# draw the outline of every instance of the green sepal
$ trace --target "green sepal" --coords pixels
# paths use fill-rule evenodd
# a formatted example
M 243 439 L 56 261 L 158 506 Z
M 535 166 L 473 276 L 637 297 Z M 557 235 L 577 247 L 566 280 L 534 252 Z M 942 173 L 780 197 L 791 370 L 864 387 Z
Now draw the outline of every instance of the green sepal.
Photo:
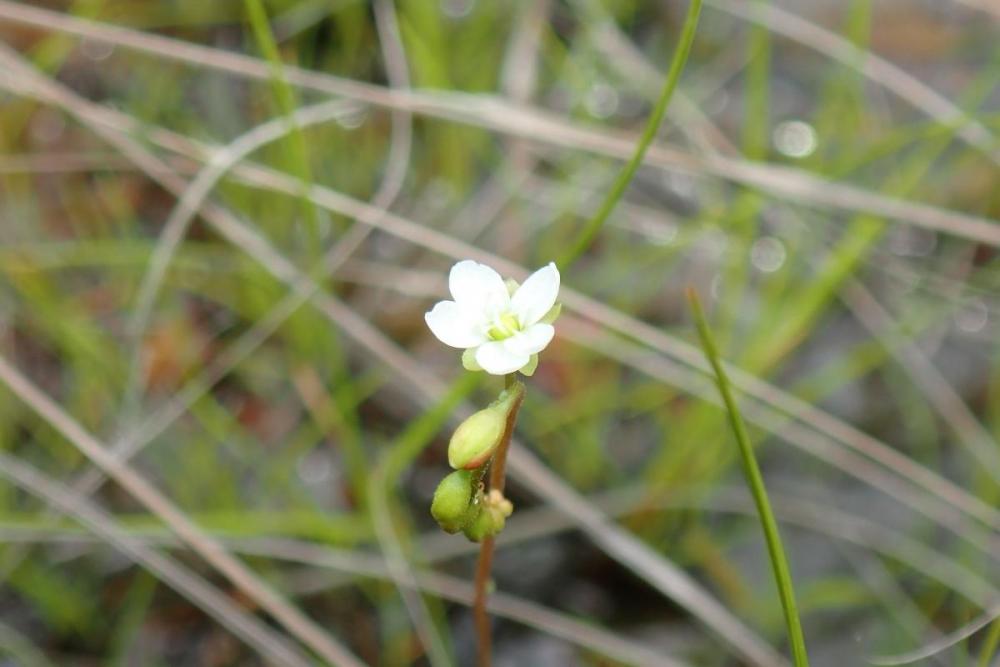
M 476 348 L 469 348 L 464 351 L 461 358 L 462 364 L 465 369 L 469 371 L 475 372 L 483 370 L 476 360 L 475 357 Z
M 561 302 L 556 302 L 553 306 L 539 321 L 546 324 L 553 324 L 561 314 L 562 306 Z
M 538 364 L 538 354 L 533 354 L 530 358 L 528 363 L 518 371 L 525 376 L 530 377 L 534 374 L 537 368 Z

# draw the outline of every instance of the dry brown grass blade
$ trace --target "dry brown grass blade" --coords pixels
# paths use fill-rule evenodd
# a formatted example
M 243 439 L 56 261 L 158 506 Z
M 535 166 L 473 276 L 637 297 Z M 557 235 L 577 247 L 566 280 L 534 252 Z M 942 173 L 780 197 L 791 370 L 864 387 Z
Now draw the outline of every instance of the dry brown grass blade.
M 663 667 L 683 667 L 684 663 L 661 652 L 657 652 L 638 643 L 622 638 L 617 634 L 589 624 L 516 596 L 499 591 L 491 593 L 486 607 L 491 613 L 527 624 L 576 644 L 629 664 Z M 328 548 L 293 540 L 253 540 L 232 542 L 232 548 L 248 553 L 342 571 L 361 576 L 387 577 L 386 566 L 367 554 L 339 552 Z M 434 572 L 418 570 L 414 572 L 414 586 L 421 590 L 468 606 L 473 603 L 474 589 L 466 580 Z
M 776 493 L 776 514 L 783 523 L 827 536 L 840 542 L 853 544 L 903 564 L 912 570 L 955 590 L 975 605 L 985 609 L 1000 595 L 1000 590 L 989 579 L 936 549 L 923 544 L 894 529 L 838 509 L 833 503 L 821 503 L 796 495 Z M 637 485 L 590 497 L 590 501 L 610 516 L 618 517 L 639 511 L 660 510 L 695 510 L 753 517 L 753 510 L 744 487 L 712 487 L 712 495 L 707 498 L 703 488 L 677 488 L 668 493 L 651 494 L 647 485 Z M 509 525 L 498 542 L 498 549 L 511 548 L 524 542 L 575 528 L 574 521 L 550 507 L 519 511 L 518 518 Z M 439 533 L 429 533 L 420 542 L 422 551 L 431 562 L 475 554 L 475 546 L 449 539 Z
M 956 135 L 971 148 L 983 154 L 995 164 L 1000 165 L 997 137 L 986 126 L 972 118 L 962 109 L 944 96 L 891 62 L 868 50 L 863 49 L 844 38 L 780 7 L 759 1 L 705 0 L 707 4 L 719 10 L 761 25 L 773 32 L 819 52 L 857 71 L 870 80 L 880 85 L 945 127 L 957 126 Z
M 99 169 L 132 171 L 133 165 L 116 154 L 109 152 L 46 152 L 44 153 L 9 154 L 0 157 L 0 174 L 27 174 L 88 173 Z
M 293 635 L 332 664 L 361 667 L 362 663 L 348 650 L 290 604 L 278 593 L 235 558 L 216 540 L 193 523 L 184 512 L 132 468 L 114 457 L 103 445 L 4 358 L 0 356 L 0 381 L 45 421 L 145 507 L 163 521 L 192 549 L 277 620 Z
M 626 639 L 615 633 L 515 595 L 499 591 L 492 594 L 487 607 L 492 614 L 514 621 L 626 664 L 653 667 L 687 667 L 685 663 L 639 642 Z M 379 555 L 361 551 L 350 551 L 288 538 L 228 538 L 224 543 L 233 552 L 324 569 L 309 578 L 313 580 L 308 587 L 310 591 L 328 591 L 342 583 L 331 571 L 342 573 L 351 579 L 361 578 L 390 579 L 387 565 L 381 561 Z M 411 584 L 414 589 L 468 606 L 472 604 L 473 591 L 467 580 L 427 570 L 416 570 Z M 36 544 L 89 545 L 99 539 L 85 534 L 68 533 L 64 530 L 56 530 L 0 525 L 0 539 L 11 543 Z M 148 547 L 181 547 L 175 537 L 156 531 L 129 532 L 125 538 Z
M 979 422 L 974 413 L 914 340 L 897 344 L 890 332 L 897 329 L 890 314 L 861 283 L 851 282 L 843 294 L 843 299 L 861 324 L 878 339 L 897 361 L 901 371 L 911 378 L 943 420 L 979 463 L 987 474 L 1000 484 L 1000 445 L 985 427 Z
M 993 220 L 891 197 L 846 184 L 829 181 L 797 169 L 763 164 L 716 155 L 700 157 L 654 144 L 646 154 L 645 165 L 717 177 L 808 205 L 865 213 L 1000 247 L 1000 224 Z M 635 145 L 635 137 L 627 133 L 603 131 L 572 123 L 565 118 L 532 107 L 512 105 L 496 97 L 420 91 L 399 91 L 289 66 L 284 70 L 288 82 L 316 91 L 488 129 L 571 150 L 582 150 L 618 159 L 629 159 Z M 137 50 L 203 67 L 209 67 L 254 79 L 267 80 L 270 71 L 266 62 L 248 56 L 196 45 L 177 40 L 77 18 L 57 12 L 0 0 L 0 18 L 46 30 L 55 30 Z
M 869 662 L 874 665 L 900 665 L 917 663 L 938 655 L 950 648 L 959 644 L 1000 618 L 1000 602 L 997 602 L 976 618 L 948 634 L 911 651 L 895 655 L 873 656 L 869 658 Z
M 124 422 L 133 418 L 140 391 L 142 344 L 157 297 L 171 261 L 191 225 L 216 187 L 236 164 L 265 145 L 276 141 L 309 124 L 324 123 L 357 111 L 359 106 L 349 101 L 332 101 L 301 109 L 294 122 L 285 117 L 275 118 L 252 128 L 218 150 L 185 188 L 167 218 L 151 254 L 146 270 L 139 282 L 134 308 L 128 324 L 127 332 L 132 351 L 130 367 L 125 394 Z
M 129 557 L 211 616 L 263 656 L 276 663 L 296 667 L 306 667 L 313 662 L 264 623 L 242 610 L 235 602 L 172 558 L 161 553 L 125 532 L 112 518 L 91 501 L 55 480 L 49 478 L 27 463 L 5 453 L 0 453 L 0 474 L 18 486 L 61 510 L 78 521 L 99 537 Z
M 933 520 L 939 525 L 963 538 L 986 554 L 996 558 L 1000 551 L 1000 535 L 982 526 L 957 508 L 928 493 L 926 489 L 890 466 L 883 466 L 844 446 L 834 435 L 788 419 L 788 415 L 766 402 L 750 398 L 744 401 L 744 414 L 751 422 L 788 443 L 864 482 L 895 500 Z M 562 335 L 570 340 L 615 359 L 643 373 L 711 402 L 716 401 L 705 377 L 670 359 L 650 354 L 648 350 L 631 342 L 583 328 L 564 326 Z
M 448 665 L 451 660 L 443 640 L 417 587 L 415 577 L 394 524 L 389 499 L 390 487 L 386 478 L 384 465 L 378 465 L 372 475 L 367 492 L 372 523 L 385 565 L 386 573 L 395 585 L 410 616 L 417 635 L 425 649 L 428 661 L 432 665 Z

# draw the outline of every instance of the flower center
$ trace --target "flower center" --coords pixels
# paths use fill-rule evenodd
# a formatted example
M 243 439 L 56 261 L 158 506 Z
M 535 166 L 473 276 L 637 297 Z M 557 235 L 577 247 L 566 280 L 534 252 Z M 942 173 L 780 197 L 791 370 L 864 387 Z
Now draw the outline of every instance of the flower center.
M 504 313 L 495 319 L 492 326 L 487 332 L 489 337 L 493 340 L 502 340 L 510 337 L 521 330 L 521 326 L 516 316 L 511 313 Z

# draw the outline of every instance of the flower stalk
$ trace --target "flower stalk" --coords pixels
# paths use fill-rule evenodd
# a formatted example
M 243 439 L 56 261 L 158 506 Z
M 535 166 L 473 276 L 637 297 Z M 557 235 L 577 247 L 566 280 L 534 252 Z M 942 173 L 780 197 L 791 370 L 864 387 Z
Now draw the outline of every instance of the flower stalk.
M 475 572 L 473 611 L 478 640 L 477 647 L 477 667 L 487 667 L 491 666 L 492 641 L 490 621 L 486 608 L 490 575 L 495 547 L 495 537 L 491 535 L 485 538 L 482 542 Z M 502 438 L 491 463 L 489 478 L 490 493 L 497 492 L 502 495 L 505 485 L 505 474 L 507 454 L 518 412 L 525 393 L 520 391 L 517 400 L 508 413 L 505 427 Z M 505 376 L 506 389 L 510 391 L 518 382 L 514 373 Z
M 486 607 L 496 535 L 502 531 L 514 507 L 504 494 L 507 453 L 519 410 L 525 395 L 525 385 L 517 379 L 517 374 L 531 376 L 538 366 L 538 356 L 554 337 L 554 325 L 562 306 L 557 302 L 560 280 L 558 268 L 551 262 L 533 273 L 521 285 L 512 279 L 505 280 L 492 268 L 471 260 L 455 263 L 449 274 L 448 284 L 452 299 L 439 302 L 425 314 L 425 320 L 432 333 L 445 345 L 463 350 L 461 361 L 465 370 L 505 376 L 505 388 L 494 402 L 464 420 L 453 434 L 448 446 L 448 462 L 455 470 L 443 479 L 435 492 L 430 513 L 447 533 L 461 532 L 470 540 L 481 544 L 475 575 L 473 611 L 478 640 L 477 663 L 480 667 L 491 665 L 491 629 Z

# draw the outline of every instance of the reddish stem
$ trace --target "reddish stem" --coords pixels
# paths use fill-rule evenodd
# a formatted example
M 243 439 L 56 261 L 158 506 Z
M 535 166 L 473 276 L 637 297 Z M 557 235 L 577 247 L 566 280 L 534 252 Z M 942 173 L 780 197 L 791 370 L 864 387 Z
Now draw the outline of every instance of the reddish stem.
M 488 594 L 487 590 L 495 547 L 495 540 L 492 536 L 486 538 L 482 543 L 477 563 L 475 578 L 475 592 L 473 604 L 474 619 L 478 638 L 477 651 L 477 667 L 490 667 L 492 656 L 492 642 L 490 621 L 486 608 Z M 508 412 L 503 435 L 490 465 L 489 488 L 503 492 L 505 484 L 505 472 L 507 455 L 513 430 L 524 395 L 522 390 Z M 516 381 L 515 374 L 510 374 L 505 377 L 505 386 L 509 390 Z

